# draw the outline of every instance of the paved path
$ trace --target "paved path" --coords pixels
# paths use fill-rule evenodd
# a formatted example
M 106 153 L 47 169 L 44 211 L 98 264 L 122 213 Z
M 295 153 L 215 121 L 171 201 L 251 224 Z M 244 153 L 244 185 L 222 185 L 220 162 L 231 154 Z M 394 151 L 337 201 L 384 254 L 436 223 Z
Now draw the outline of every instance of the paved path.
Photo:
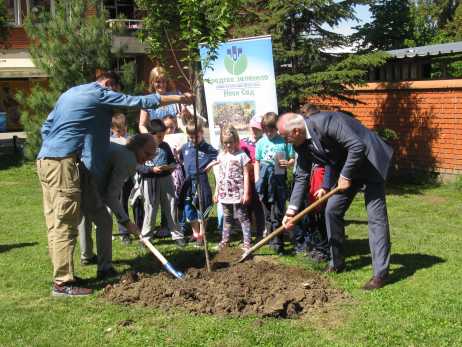
M 18 138 L 23 139 L 27 138 L 27 136 L 25 132 L 0 132 L 0 141 L 8 140 L 12 140 L 14 137 L 15 136 Z

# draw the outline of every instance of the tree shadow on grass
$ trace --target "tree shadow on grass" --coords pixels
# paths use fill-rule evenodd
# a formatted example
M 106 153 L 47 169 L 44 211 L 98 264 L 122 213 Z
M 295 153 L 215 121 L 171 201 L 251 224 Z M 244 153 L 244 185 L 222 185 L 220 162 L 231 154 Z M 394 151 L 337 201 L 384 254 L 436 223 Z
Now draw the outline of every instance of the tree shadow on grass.
M 38 244 L 38 242 L 24 242 L 26 243 L 8 244 L 0 244 L 0 253 L 8 252 L 9 251 L 16 248 L 20 248 L 34 246 Z
M 419 270 L 432 267 L 437 264 L 445 262 L 443 258 L 436 256 L 418 253 L 407 253 L 409 254 L 392 253 L 390 263 L 401 266 L 399 268 L 391 270 L 387 283 L 392 284 L 411 276 Z M 357 239 L 353 240 L 347 240 L 345 244 L 345 253 L 347 258 L 352 256 L 359 255 L 359 258 L 353 260 L 347 261 L 347 269 L 354 270 L 362 268 L 371 265 L 372 261 L 370 254 L 369 243 L 368 239 Z
M 205 257 L 203 249 L 194 249 L 186 248 L 184 249 L 172 249 L 166 251 L 162 250 L 162 253 L 166 259 L 170 262 L 175 269 L 184 272 L 191 268 L 205 268 Z M 156 274 L 163 270 L 163 267 L 158 259 L 153 254 L 146 250 L 147 253 L 138 256 L 134 258 L 126 259 L 114 260 L 113 263 L 127 265 L 130 267 L 130 271 L 134 271 L 149 274 Z M 214 252 L 209 250 L 210 259 L 212 259 L 216 252 Z
M 23 157 L 22 155 L 17 153 L 13 154 L 9 153 L 4 153 L 2 149 L 0 149 L 0 170 L 4 170 L 15 167 L 19 167 L 23 165 L 24 161 Z
M 112 285 L 119 282 L 121 276 L 128 272 L 132 272 L 141 273 L 149 275 L 156 275 L 163 271 L 167 272 L 159 261 L 150 251 L 146 249 L 145 253 L 139 255 L 135 257 L 127 259 L 121 259 L 113 260 L 113 265 L 128 265 L 129 268 L 122 272 L 121 272 L 119 276 L 105 280 L 99 280 L 95 278 L 84 279 L 82 284 L 93 289 L 102 289 L 108 285 Z M 196 268 L 198 269 L 205 268 L 205 257 L 203 249 L 194 249 L 186 248 L 184 249 L 179 249 L 161 250 L 161 252 L 164 256 L 172 265 L 174 269 L 184 272 L 191 268 Z M 216 252 L 212 251 L 209 251 L 210 259 L 213 259 Z M 156 241 L 155 246 L 158 245 Z
M 436 184 L 420 184 L 422 185 L 414 184 L 409 184 L 403 183 L 395 182 L 392 184 L 387 185 L 386 190 L 387 195 L 394 195 L 398 196 L 407 195 L 419 195 L 423 194 L 423 191 L 430 188 L 435 187 L 438 185 Z

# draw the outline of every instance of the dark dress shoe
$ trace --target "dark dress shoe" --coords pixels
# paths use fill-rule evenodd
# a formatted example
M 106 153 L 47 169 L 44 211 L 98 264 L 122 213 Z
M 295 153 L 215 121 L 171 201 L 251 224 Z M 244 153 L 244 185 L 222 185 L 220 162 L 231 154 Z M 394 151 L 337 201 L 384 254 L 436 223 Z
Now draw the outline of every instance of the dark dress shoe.
M 340 273 L 344 271 L 345 271 L 345 266 L 335 267 L 329 265 L 322 271 L 325 273 Z
M 111 278 L 117 277 L 120 274 L 112 267 L 106 270 L 98 270 L 97 273 L 97 279 L 100 280 L 105 280 Z
M 385 285 L 386 281 L 386 279 L 382 277 L 378 277 L 374 276 L 361 288 L 364 290 L 373 290 L 381 288 Z

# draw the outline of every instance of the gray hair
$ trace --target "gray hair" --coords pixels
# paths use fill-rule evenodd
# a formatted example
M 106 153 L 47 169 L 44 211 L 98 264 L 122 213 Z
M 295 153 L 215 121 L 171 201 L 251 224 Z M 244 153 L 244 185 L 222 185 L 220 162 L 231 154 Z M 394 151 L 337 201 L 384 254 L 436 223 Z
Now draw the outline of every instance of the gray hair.
M 294 129 L 305 129 L 305 120 L 303 116 L 299 114 L 293 113 L 286 113 L 281 117 L 283 121 L 282 122 L 282 126 L 285 131 L 290 132 Z

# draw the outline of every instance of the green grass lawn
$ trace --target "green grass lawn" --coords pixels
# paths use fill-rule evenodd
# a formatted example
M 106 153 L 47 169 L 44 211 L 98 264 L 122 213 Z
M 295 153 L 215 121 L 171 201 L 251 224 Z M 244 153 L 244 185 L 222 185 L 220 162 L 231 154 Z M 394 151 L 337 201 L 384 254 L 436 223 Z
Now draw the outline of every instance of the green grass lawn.
M 0 156 L 0 346 L 47 346 L 56 345 L 95 346 L 105 344 L 127 346 L 353 346 L 462 346 L 462 209 L 461 192 L 451 185 L 438 187 L 394 186 L 389 188 L 388 203 L 392 235 L 391 284 L 379 291 L 367 292 L 358 289 L 371 275 L 371 270 L 364 202 L 360 194 L 347 214 L 348 253 L 347 272 L 339 275 L 330 275 L 333 285 L 344 289 L 352 297 L 348 302 L 299 320 L 283 320 L 250 318 L 240 319 L 205 316 L 193 316 L 181 311 L 167 313 L 149 308 L 116 306 L 99 298 L 98 293 L 105 284 L 92 280 L 96 272 L 95 266 L 81 267 L 76 253 L 76 270 L 79 275 L 89 279 L 97 294 L 84 298 L 51 298 L 50 293 L 51 265 L 47 255 L 46 230 L 42 213 L 41 192 L 34 165 L 15 165 Z M 155 259 L 135 243 L 125 248 L 117 239 L 114 243 L 115 267 L 122 272 L 133 266 L 152 273 L 161 271 Z M 194 257 L 194 249 L 189 247 L 184 251 L 177 251 L 169 241 L 161 240 L 159 247 L 176 265 Z M 287 256 L 280 261 L 296 266 L 315 268 L 303 257 Z M 132 324 L 123 327 L 120 321 L 133 320 Z

